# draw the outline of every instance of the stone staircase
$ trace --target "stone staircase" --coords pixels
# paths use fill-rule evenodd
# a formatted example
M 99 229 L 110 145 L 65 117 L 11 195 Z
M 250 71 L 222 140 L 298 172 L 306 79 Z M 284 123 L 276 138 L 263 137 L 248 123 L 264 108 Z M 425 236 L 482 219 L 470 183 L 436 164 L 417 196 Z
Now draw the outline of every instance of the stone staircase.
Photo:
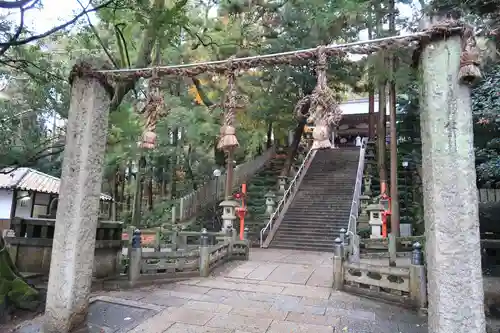
M 316 154 L 300 185 L 289 207 L 284 213 L 282 221 L 277 225 L 277 229 L 269 245 L 273 248 L 296 249 L 318 251 L 333 251 L 333 243 L 335 238 L 339 236 L 340 229 L 347 228 L 355 183 L 357 168 L 359 160 L 359 147 L 350 147 L 330 150 L 319 150 Z

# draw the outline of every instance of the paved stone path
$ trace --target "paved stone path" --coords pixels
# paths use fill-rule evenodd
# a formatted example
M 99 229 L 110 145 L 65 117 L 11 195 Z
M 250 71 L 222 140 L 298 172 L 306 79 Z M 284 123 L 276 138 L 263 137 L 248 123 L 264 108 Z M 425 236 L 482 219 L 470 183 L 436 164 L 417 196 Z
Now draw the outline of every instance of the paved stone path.
M 332 290 L 332 255 L 328 253 L 306 252 L 266 249 L 252 249 L 249 261 L 234 263 L 215 276 L 203 279 L 195 279 L 158 287 L 115 292 L 101 293 L 98 299 L 102 301 L 120 303 L 124 305 L 144 307 L 155 311 L 153 315 L 131 330 L 124 330 L 133 333 L 300 333 L 330 333 L 334 332 L 371 333 L 427 333 L 426 320 L 410 311 Z

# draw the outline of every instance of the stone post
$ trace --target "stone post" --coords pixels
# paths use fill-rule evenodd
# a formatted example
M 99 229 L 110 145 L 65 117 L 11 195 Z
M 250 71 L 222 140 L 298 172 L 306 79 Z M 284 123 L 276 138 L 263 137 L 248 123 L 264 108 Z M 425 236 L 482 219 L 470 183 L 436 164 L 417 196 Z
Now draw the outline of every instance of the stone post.
M 346 231 L 343 227 L 341 230 L 340 228 L 339 234 L 340 232 L 339 237 L 340 239 L 343 245 L 344 244 L 345 246 L 345 235 Z
M 249 230 L 248 227 L 245 227 L 244 232 L 244 239 L 245 241 L 247 246 L 245 250 L 245 260 L 249 260 L 250 246 L 249 234 Z
M 388 236 L 388 242 L 389 262 L 389 266 L 394 267 L 396 266 L 397 249 L 396 236 L 391 232 Z
M 228 246 L 228 260 L 230 260 L 232 256 L 232 252 L 233 236 L 233 229 L 235 234 L 236 232 L 236 230 L 235 229 L 231 227 L 231 228 L 226 230 L 226 241 L 229 245 Z
M 334 277 L 333 288 L 336 290 L 342 290 L 344 283 L 343 270 L 344 250 L 342 241 L 340 238 L 336 238 L 334 242 L 333 270 Z
M 360 239 L 359 235 L 355 234 L 352 237 L 352 254 L 349 259 L 350 259 L 350 262 L 360 263 Z
M 411 259 L 410 273 L 410 296 L 415 306 L 420 309 L 425 308 L 427 304 L 427 285 L 425 268 L 423 258 L 422 246 L 418 242 L 413 245 L 412 260 Z
M 456 33 L 441 40 L 432 42 L 423 49 L 421 56 L 422 87 L 421 91 L 420 108 L 422 148 L 424 215 L 426 234 L 426 253 L 429 293 L 429 302 L 428 314 L 429 332 L 438 333 L 453 333 L 485 332 L 484 295 L 481 262 L 475 163 L 473 143 L 473 131 L 470 86 L 460 83 L 459 73 L 462 52 L 460 35 Z
M 108 118 L 111 90 L 105 79 L 98 74 L 88 75 L 84 74 L 90 66 L 86 64 L 78 64 L 73 67 L 70 78 L 71 90 L 70 108 L 68 115 L 66 138 L 58 207 L 55 226 L 43 331 L 47 333 L 65 333 L 82 324 L 86 317 L 88 310 L 92 279 L 96 233 L 103 166 L 103 160 L 107 138 Z
M 210 273 L 210 250 L 208 234 L 206 229 L 204 228 L 201 233 L 200 242 L 200 251 L 199 249 L 200 257 L 200 276 L 203 277 L 208 277 Z
M 132 238 L 130 240 L 131 245 L 129 255 L 129 263 L 128 272 L 129 284 L 132 288 L 136 284 L 140 276 L 141 272 L 142 251 L 141 236 L 141 231 L 138 229 L 134 230 Z

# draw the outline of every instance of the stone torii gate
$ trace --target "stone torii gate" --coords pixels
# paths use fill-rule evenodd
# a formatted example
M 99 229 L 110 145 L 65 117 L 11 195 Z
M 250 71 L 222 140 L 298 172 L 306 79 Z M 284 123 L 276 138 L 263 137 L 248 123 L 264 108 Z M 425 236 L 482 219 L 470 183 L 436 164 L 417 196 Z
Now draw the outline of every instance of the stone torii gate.
M 480 253 L 479 229 L 474 161 L 470 88 L 469 83 L 477 78 L 477 57 L 473 58 L 473 36 L 463 25 L 452 22 L 431 28 L 418 34 L 326 47 L 328 55 L 343 55 L 347 52 L 365 54 L 392 47 L 426 41 L 421 53 L 422 81 L 422 134 L 424 201 L 427 236 L 427 251 L 429 306 L 429 331 L 435 333 L 485 333 L 485 328 Z M 83 64 L 74 66 L 71 79 L 71 98 L 61 183 L 59 207 L 57 212 L 44 326 L 44 333 L 66 333 L 83 322 L 87 314 L 91 287 L 99 196 L 100 191 L 110 102 L 112 91 L 106 80 L 106 73 L 92 70 Z M 231 60 L 231 66 L 242 63 L 246 68 L 287 63 L 292 60 L 314 58 L 316 49 L 270 55 Z M 210 66 L 205 63 L 191 67 L 189 75 L 196 75 L 205 71 L 224 72 L 220 61 Z M 176 66 L 163 67 L 161 75 L 187 75 Z M 150 78 L 150 70 L 136 70 L 133 74 Z

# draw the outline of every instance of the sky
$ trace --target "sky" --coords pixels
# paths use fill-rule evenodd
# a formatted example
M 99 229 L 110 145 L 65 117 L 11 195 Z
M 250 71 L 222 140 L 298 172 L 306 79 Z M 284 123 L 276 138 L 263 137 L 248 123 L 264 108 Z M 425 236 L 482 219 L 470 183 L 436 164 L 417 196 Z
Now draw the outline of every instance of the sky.
M 81 10 L 81 7 L 77 0 L 42 0 L 43 8 L 41 9 L 35 9 L 28 11 L 26 18 L 27 26 L 38 33 L 46 31 L 61 23 L 65 22 Z M 411 17 L 414 10 L 410 5 L 397 4 L 397 8 L 399 9 L 401 17 Z M 360 40 L 368 40 L 368 35 L 367 30 L 360 32 Z M 80 0 L 85 6 L 89 0 Z M 95 23 L 96 17 L 91 14 L 91 18 Z M 414 3 L 418 4 L 418 1 Z

